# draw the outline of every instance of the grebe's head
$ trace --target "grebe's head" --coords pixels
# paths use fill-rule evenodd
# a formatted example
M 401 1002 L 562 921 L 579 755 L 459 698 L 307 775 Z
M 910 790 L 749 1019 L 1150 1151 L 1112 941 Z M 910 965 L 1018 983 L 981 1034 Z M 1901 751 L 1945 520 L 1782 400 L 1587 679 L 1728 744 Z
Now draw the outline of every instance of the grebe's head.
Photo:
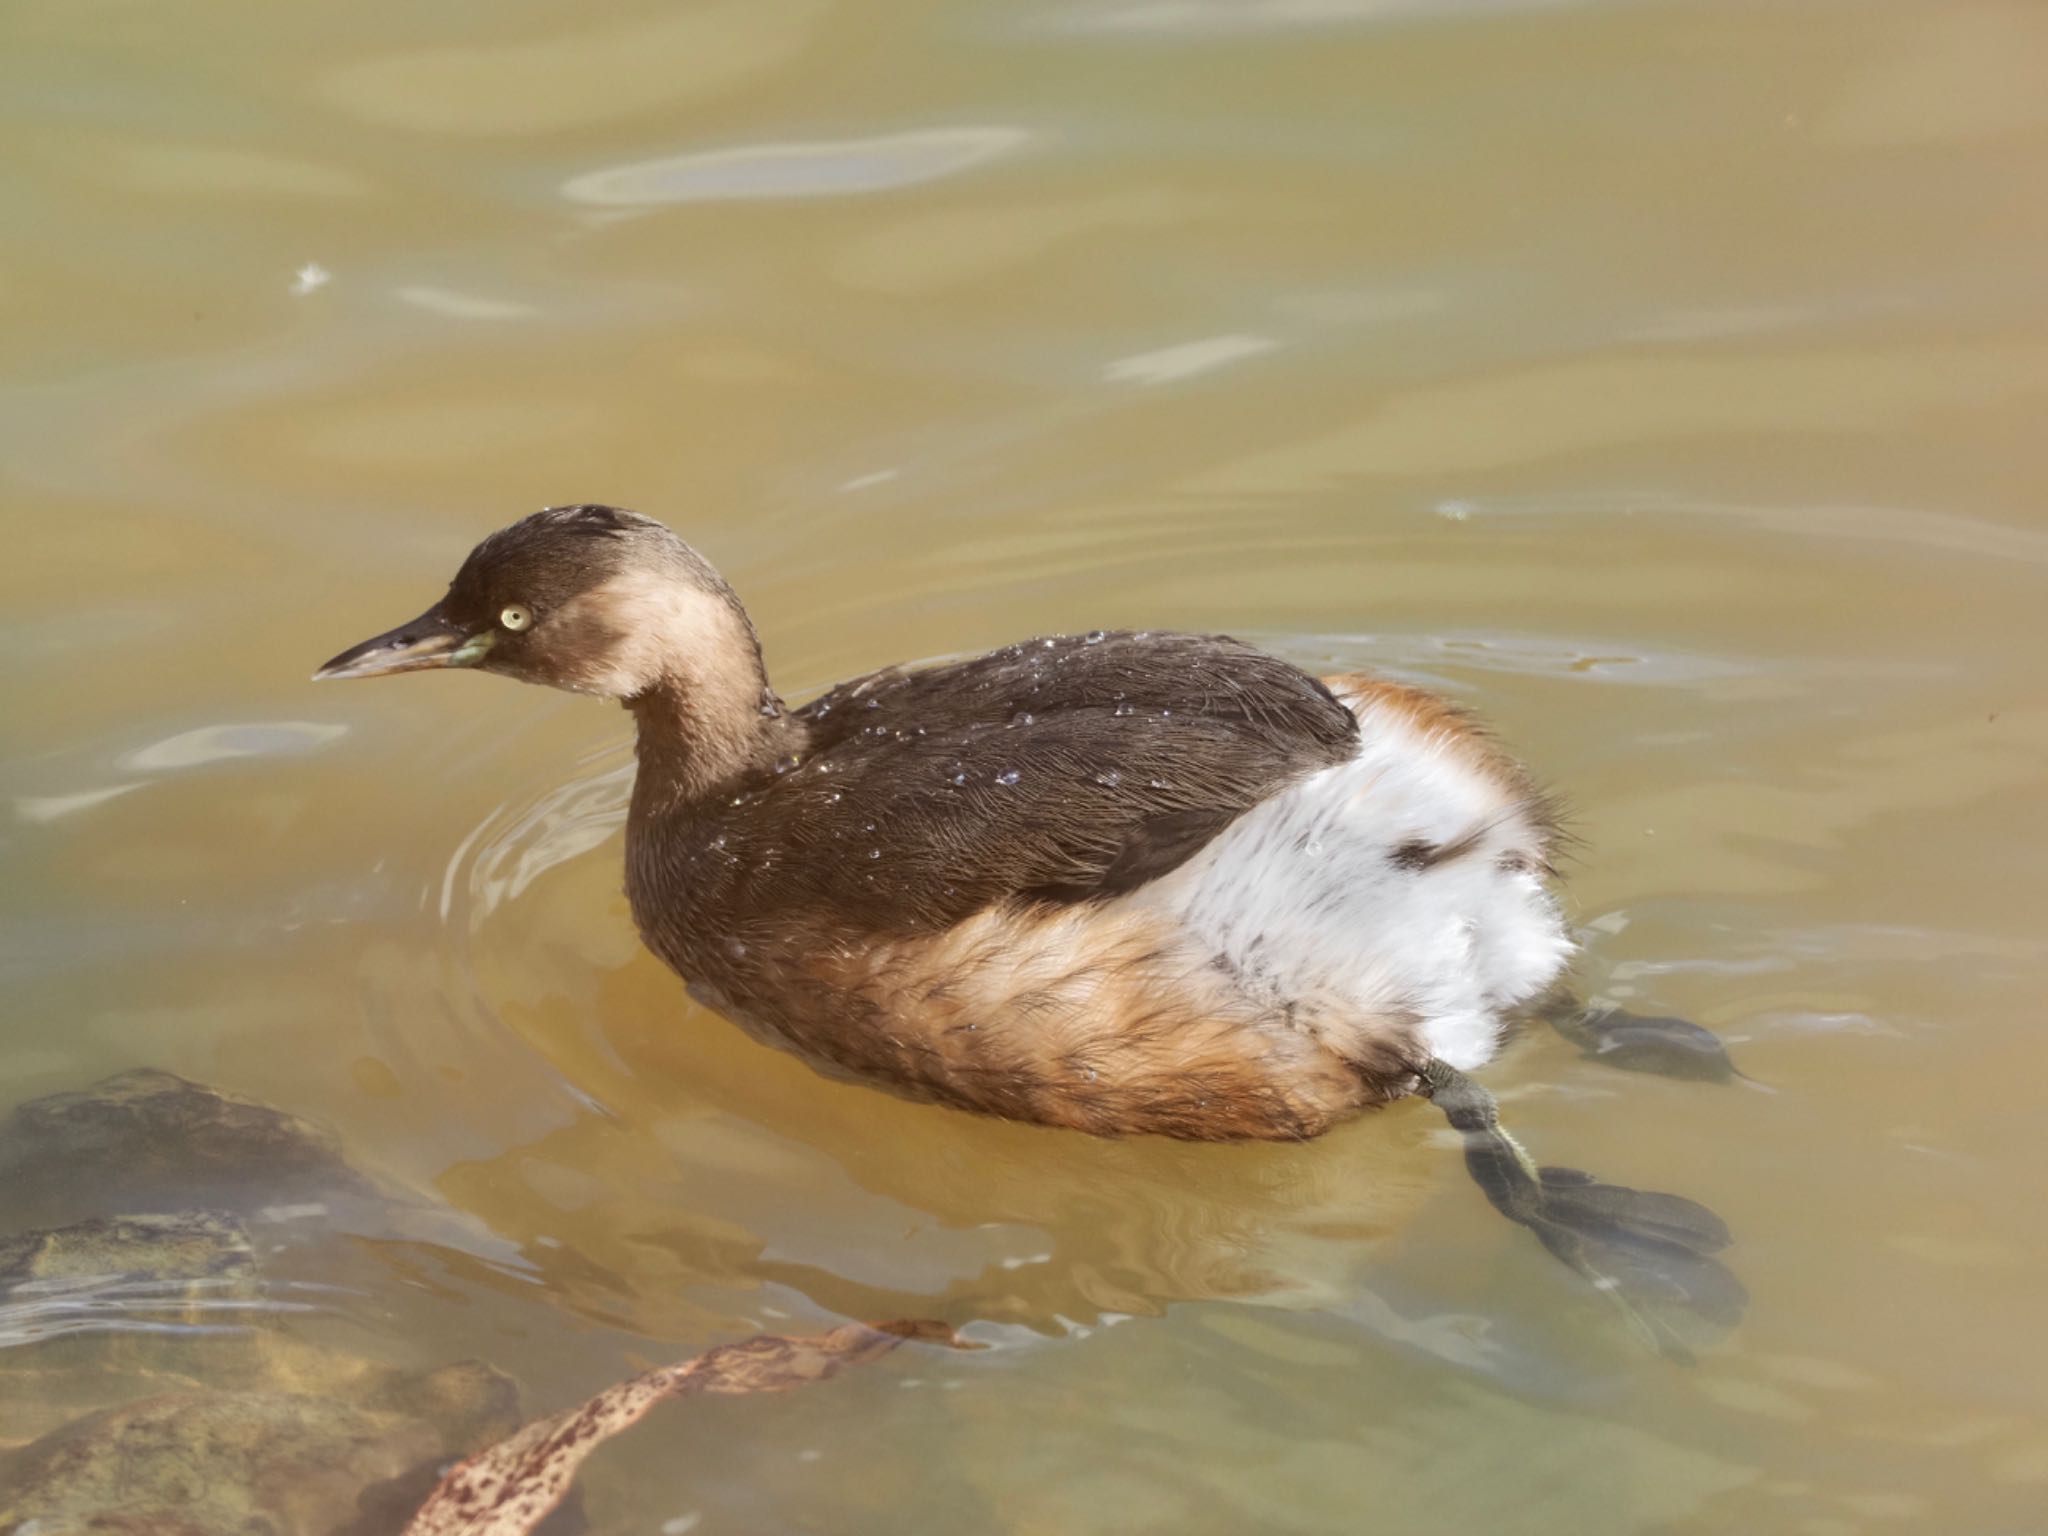
M 735 594 L 706 561 L 662 524 L 636 513 L 604 505 L 586 504 L 545 509 L 488 536 L 470 552 L 442 599 L 416 618 L 343 651 L 314 673 L 315 680 L 367 677 L 434 668 L 471 667 L 527 682 L 631 700 L 668 683 L 699 691 L 713 682 L 752 687 L 762 678 L 758 640 Z

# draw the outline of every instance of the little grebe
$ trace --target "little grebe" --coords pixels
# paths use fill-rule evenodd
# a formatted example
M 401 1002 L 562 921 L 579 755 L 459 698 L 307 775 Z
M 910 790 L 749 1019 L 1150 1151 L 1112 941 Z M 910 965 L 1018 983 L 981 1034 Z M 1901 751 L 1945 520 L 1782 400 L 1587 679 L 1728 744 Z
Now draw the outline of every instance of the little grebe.
M 636 717 L 638 766 L 626 832 L 627 893 L 643 940 L 711 1006 L 826 1072 L 963 1109 L 1110 1136 L 1147 1133 L 1202 1140 L 1313 1138 L 1371 1105 L 1416 1093 L 1431 1097 L 1464 1134 L 1469 1167 L 1494 1204 L 1623 1303 L 1661 1348 L 1683 1353 L 1662 1302 L 1726 1324 L 1740 1314 L 1742 1288 L 1710 1254 L 1728 1241 L 1720 1221 L 1697 1204 L 1537 1167 L 1499 1127 L 1491 1096 L 1463 1074 L 1488 1061 L 1515 1020 L 1543 1013 L 1598 1055 L 1724 1074 L 1719 1045 L 1689 1024 L 1572 1008 L 1558 986 L 1573 946 L 1546 881 L 1557 833 L 1551 807 L 1525 771 L 1454 705 L 1417 689 L 1359 674 L 1319 680 L 1230 637 L 1115 631 L 1030 640 L 965 662 L 871 673 L 792 710 L 770 686 L 756 632 L 736 595 L 706 561 L 659 522 L 614 507 L 548 508 L 488 537 L 466 559 L 442 600 L 412 621 L 343 652 L 314 674 L 324 680 L 463 666 L 620 700 Z

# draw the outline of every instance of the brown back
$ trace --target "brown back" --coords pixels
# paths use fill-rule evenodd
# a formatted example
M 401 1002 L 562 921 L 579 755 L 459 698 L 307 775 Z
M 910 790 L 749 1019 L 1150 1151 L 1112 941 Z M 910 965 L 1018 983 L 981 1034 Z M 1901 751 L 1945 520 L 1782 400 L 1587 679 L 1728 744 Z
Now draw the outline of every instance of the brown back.
M 694 973 L 718 968 L 751 942 L 774 946 L 792 924 L 840 935 L 902 936 L 938 931 L 1002 901 L 1083 902 L 1129 890 L 1176 867 L 1238 816 L 1299 777 L 1347 758 L 1356 748 L 1357 722 L 1323 685 L 1281 660 L 1228 637 L 1102 632 L 1024 642 L 971 660 L 917 671 L 890 670 L 841 685 L 796 712 L 798 748 L 778 768 L 712 801 L 673 807 L 636 826 L 628 858 L 635 909 L 655 946 Z

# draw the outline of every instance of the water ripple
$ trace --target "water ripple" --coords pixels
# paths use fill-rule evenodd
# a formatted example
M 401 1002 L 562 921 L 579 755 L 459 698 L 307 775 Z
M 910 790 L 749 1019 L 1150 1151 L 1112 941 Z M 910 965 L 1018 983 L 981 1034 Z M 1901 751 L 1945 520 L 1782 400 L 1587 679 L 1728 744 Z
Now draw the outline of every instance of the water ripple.
M 1030 137 L 1024 129 L 1006 126 L 958 126 L 836 141 L 767 143 L 653 159 L 582 173 L 563 184 L 562 195 L 574 202 L 611 208 L 719 200 L 833 197 L 889 190 L 935 180 L 976 166 L 1015 150 Z
M 543 874 L 601 846 L 617 832 L 624 820 L 634 772 L 631 762 L 582 773 L 546 790 L 522 809 L 500 808 L 470 833 L 454 852 L 444 870 L 438 908 L 444 923 L 454 923 L 459 915 L 470 932 L 474 933 L 504 904 L 518 898 Z
M 29 1280 L 0 1291 L 0 1350 L 81 1334 L 146 1334 L 194 1336 L 241 1332 L 262 1317 L 327 1310 L 320 1302 L 287 1298 L 282 1292 L 323 1292 L 330 1287 L 278 1284 L 253 1288 L 247 1276 L 159 1279 L 120 1274 Z
M 2048 534 L 2034 528 L 2000 523 L 1953 512 L 1896 505 L 1858 504 L 1762 504 L 1694 497 L 1656 490 L 1605 493 L 1582 493 L 1567 497 L 1540 495 L 1467 497 L 1440 504 L 1437 510 L 1451 520 L 1655 516 L 1723 520 L 1755 531 L 1798 538 L 1903 545 L 1992 562 L 2048 563 Z
M 1121 3 L 1076 6 L 1064 12 L 1056 23 L 1062 30 L 1083 33 L 1215 36 L 1352 25 L 1363 23 L 1415 21 L 1567 7 L 1583 0 L 1132 0 Z

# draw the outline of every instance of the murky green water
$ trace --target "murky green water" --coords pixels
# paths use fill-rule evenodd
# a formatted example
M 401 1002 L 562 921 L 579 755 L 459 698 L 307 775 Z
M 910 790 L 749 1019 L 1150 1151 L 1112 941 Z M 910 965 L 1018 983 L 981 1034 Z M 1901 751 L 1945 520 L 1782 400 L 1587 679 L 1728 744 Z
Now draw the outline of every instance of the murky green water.
M 17 0 L 0 20 L 0 373 L 0 1105 L 158 1065 L 330 1123 L 360 1164 L 428 1202 L 287 1215 L 327 1293 L 267 1329 L 410 1366 L 478 1354 L 519 1377 L 536 1411 L 723 1338 L 856 1316 L 939 1315 L 995 1348 L 902 1356 L 804 1395 L 683 1405 L 596 1458 L 584 1509 L 598 1531 L 1795 1532 L 2029 1530 L 2048 1496 L 2041 1066 L 2048 627 L 2048 10 L 2030 0 L 1017 0 L 346 7 Z M 618 888 L 625 720 L 600 706 L 471 677 L 309 688 L 312 664 L 424 605 L 479 534 L 545 502 L 636 505 L 698 541 L 751 603 L 787 693 L 886 662 L 1106 623 L 1235 630 L 1315 666 L 1387 669 L 1479 704 L 1576 807 L 1572 900 L 1597 993 L 1712 1025 L 1757 1083 L 1721 1088 L 1618 1075 L 1536 1037 L 1487 1074 L 1538 1155 L 1707 1201 L 1735 1227 L 1750 1320 L 1692 1371 L 1649 1358 L 1574 1279 L 1483 1206 L 1426 1106 L 1389 1110 L 1307 1149 L 1113 1145 L 966 1118 L 823 1082 L 696 1007 L 635 941 Z

